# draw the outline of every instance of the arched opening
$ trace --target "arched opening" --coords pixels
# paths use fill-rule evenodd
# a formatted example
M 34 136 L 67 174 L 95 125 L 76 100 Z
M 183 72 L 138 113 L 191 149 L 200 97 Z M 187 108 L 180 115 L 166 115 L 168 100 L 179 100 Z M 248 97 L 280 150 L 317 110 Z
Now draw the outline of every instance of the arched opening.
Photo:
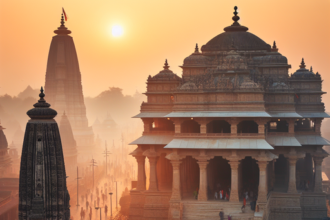
M 313 160 L 310 154 L 308 152 L 304 158 L 302 158 L 298 159 L 296 165 L 296 182 L 297 190 L 302 191 L 309 191 L 313 189 L 314 183 L 314 175 Z
M 173 131 L 174 133 L 175 127 L 173 121 L 167 119 L 161 118 L 155 118 L 153 123 L 152 124 L 151 131 Z
M 295 131 L 315 131 L 315 121 L 312 119 L 306 118 L 302 118 L 304 119 L 298 119 L 295 121 L 294 128 Z
M 173 169 L 172 165 L 169 160 L 165 158 L 165 154 L 161 154 L 157 162 L 156 168 L 157 174 L 157 178 L 158 190 L 162 191 L 165 190 L 170 190 L 172 189 L 173 175 Z
M 214 120 L 207 124 L 207 133 L 231 133 L 231 126 L 227 121 L 223 120 Z
M 188 120 L 184 121 L 181 125 L 181 133 L 200 133 L 200 126 L 196 121 L 192 120 Z
M 278 119 L 277 121 L 273 120 L 267 123 L 267 126 L 268 132 L 288 132 L 288 124 L 286 120 Z
M 219 199 L 219 193 L 221 190 L 223 194 L 223 198 L 227 193 L 229 196 L 229 190 L 231 186 L 231 168 L 227 160 L 219 156 L 216 156 L 212 159 L 211 159 L 207 167 L 208 187 L 208 199 L 214 200 L 215 198 L 215 194 L 217 194 L 217 198 Z
M 248 198 L 252 201 L 257 198 L 256 197 L 258 192 L 259 180 L 259 167 L 256 160 L 251 157 L 245 157 L 241 162 L 239 168 L 239 174 L 241 177 L 239 181 L 239 190 L 240 199 L 243 199 L 247 192 Z
M 284 154 L 280 154 L 274 165 L 275 180 L 274 181 L 274 191 L 281 192 L 287 192 L 288 187 L 289 173 L 289 164 L 287 160 L 283 155 Z
M 237 126 L 237 133 L 258 133 L 258 125 L 255 121 L 251 120 L 243 120 L 245 121 L 241 121 Z
M 192 158 L 191 156 L 187 156 L 184 160 L 183 158 L 181 165 L 180 163 L 180 177 L 181 185 L 180 183 L 181 189 L 182 199 L 196 199 L 194 193 L 196 190 L 196 194 L 199 188 L 199 175 L 200 173 L 199 166 L 196 159 Z

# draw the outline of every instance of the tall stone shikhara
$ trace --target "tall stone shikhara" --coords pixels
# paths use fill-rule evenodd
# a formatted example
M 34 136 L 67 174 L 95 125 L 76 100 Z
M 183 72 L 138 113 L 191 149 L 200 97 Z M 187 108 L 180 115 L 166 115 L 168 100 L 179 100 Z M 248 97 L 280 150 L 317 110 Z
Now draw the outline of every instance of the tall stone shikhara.
M 57 123 L 53 118 L 57 115 L 56 111 L 50 108 L 50 104 L 45 103 L 43 89 L 41 89 L 40 98 L 38 103 L 34 104 L 34 108 L 28 111 L 27 114 L 31 119 L 27 123 L 24 139 L 21 162 L 19 185 L 19 220 L 70 220 L 70 215 L 69 202 L 70 198 L 66 184 L 66 175 L 61 140 Z
M 73 40 L 69 34 L 72 32 L 66 28 L 64 24 L 63 16 L 62 14 L 61 25 L 58 29 L 54 31 L 55 35 L 52 40 L 50 47 L 47 65 L 45 88 L 49 102 L 52 103 L 53 107 L 60 113 L 66 112 L 68 118 L 71 124 L 74 136 L 77 142 L 78 150 L 83 152 L 90 151 L 93 144 L 94 137 L 92 128 L 88 126 L 88 121 L 86 115 L 86 111 L 82 89 L 81 78 L 77 54 Z

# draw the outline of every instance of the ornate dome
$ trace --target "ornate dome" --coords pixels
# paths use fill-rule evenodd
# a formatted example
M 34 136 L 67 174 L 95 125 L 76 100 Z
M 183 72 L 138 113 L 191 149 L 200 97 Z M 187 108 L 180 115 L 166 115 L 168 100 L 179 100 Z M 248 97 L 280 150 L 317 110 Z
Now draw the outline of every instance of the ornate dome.
M 277 52 L 278 50 L 276 46 L 275 40 L 272 48 L 272 52 L 268 53 L 269 54 L 265 56 L 255 57 L 254 56 L 253 60 L 256 61 L 261 64 L 287 64 L 288 62 L 286 57 L 281 54 Z
M 305 68 L 306 66 L 304 62 L 304 60 L 302 57 L 302 63 L 301 61 L 300 69 L 297 70 L 293 75 L 293 77 L 313 77 L 318 76 L 314 74 L 312 68 L 310 69 L 312 70 L 309 70 Z
M 195 51 L 195 52 L 191 54 L 191 55 L 184 59 L 184 65 L 195 66 L 205 65 L 206 63 L 206 57 L 202 55 L 199 51 L 198 44 L 196 44 Z
M 187 82 L 183 84 L 179 89 L 180 90 L 197 90 L 198 89 L 196 85 L 194 84 L 196 83 L 191 82 Z
M 164 66 L 164 70 L 160 71 L 159 73 L 152 77 L 150 76 L 148 77 L 148 81 L 151 80 L 180 80 L 180 77 L 175 74 L 170 70 L 169 69 L 170 66 L 168 66 L 167 60 L 166 58 Z
M 240 25 L 238 22 L 239 18 L 237 15 L 237 7 L 235 6 L 235 10 L 233 18 L 234 22 L 232 25 L 225 28 L 224 29 L 225 32 L 218 35 L 202 46 L 202 52 L 223 51 L 233 50 L 232 46 L 234 42 L 235 50 L 241 50 L 245 51 L 250 50 L 264 50 L 269 51 L 271 50 L 271 46 L 255 35 L 251 33 L 247 32 L 248 28 Z

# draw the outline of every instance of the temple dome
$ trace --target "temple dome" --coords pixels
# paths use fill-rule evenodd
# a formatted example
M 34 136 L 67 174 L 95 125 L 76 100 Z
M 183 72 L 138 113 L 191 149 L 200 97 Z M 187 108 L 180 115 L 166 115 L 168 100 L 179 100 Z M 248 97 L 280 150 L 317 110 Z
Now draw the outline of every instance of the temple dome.
M 196 83 L 191 82 L 187 82 L 183 84 L 180 88 L 180 90 L 194 90 L 198 89 L 196 85 L 194 84 Z
M 204 56 L 199 52 L 198 45 L 196 44 L 195 52 L 193 53 L 189 56 L 184 59 L 184 65 L 187 66 L 194 66 L 205 65 L 206 63 L 206 57 Z
M 179 77 L 174 73 L 172 72 L 174 71 L 169 70 L 169 66 L 168 65 L 167 60 L 166 58 L 165 63 L 163 68 L 165 68 L 159 72 L 159 73 L 154 76 L 153 77 L 149 76 L 148 81 L 151 80 L 177 80 L 181 78 Z
M 49 108 L 50 106 L 44 99 L 45 95 L 43 92 L 43 87 L 41 87 L 41 92 L 39 95 L 40 98 L 37 103 L 33 105 L 36 108 L 30 109 L 27 113 L 27 115 L 32 119 L 53 119 L 57 114 L 57 112 L 53 109 Z
M 235 6 L 235 10 L 233 19 L 234 23 L 232 25 L 225 28 L 224 29 L 225 32 L 218 35 L 202 46 L 202 52 L 221 51 L 226 51 L 234 49 L 243 51 L 252 50 L 263 50 L 270 51 L 272 47 L 257 36 L 251 33 L 247 32 L 248 28 L 240 25 L 238 22 L 239 18 L 237 15 L 237 7 Z M 235 48 L 232 47 L 233 43 L 235 46 Z
M 288 63 L 287 58 L 279 53 L 273 53 L 273 52 L 269 54 L 269 55 L 257 57 L 254 57 L 253 60 L 260 62 L 262 64 L 286 64 Z
M 295 77 L 312 77 L 316 76 L 313 72 L 311 67 L 311 70 L 306 69 L 305 66 L 306 68 L 303 57 L 302 59 L 302 63 L 301 61 L 300 69 L 299 69 L 292 75 Z

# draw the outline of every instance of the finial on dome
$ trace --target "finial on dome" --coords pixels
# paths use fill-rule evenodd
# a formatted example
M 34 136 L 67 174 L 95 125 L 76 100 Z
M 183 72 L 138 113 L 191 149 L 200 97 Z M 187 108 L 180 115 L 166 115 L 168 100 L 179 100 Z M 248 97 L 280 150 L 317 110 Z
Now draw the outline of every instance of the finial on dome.
M 166 58 L 165 62 L 164 67 L 163 66 L 164 70 L 168 70 L 169 68 L 168 63 Z
M 44 98 L 45 96 L 44 91 L 42 85 L 41 87 L 39 97 L 41 98 L 37 101 L 40 103 L 41 102 L 45 102 Z
M 64 16 L 62 12 L 61 19 L 61 26 L 64 26 L 65 22 L 64 21 Z
M 310 72 L 313 72 L 313 69 L 311 65 L 310 70 Z
M 195 53 L 199 53 L 199 51 L 198 44 L 196 42 Z
M 276 43 L 274 40 L 273 45 L 271 49 L 272 52 L 277 52 L 278 50 L 277 45 L 276 47 Z
M 238 12 L 237 11 L 238 7 L 236 6 L 235 5 L 234 10 L 235 10 L 233 14 L 235 15 L 232 17 L 232 19 L 234 22 L 234 24 L 238 24 L 239 25 L 237 21 L 241 18 L 238 16 L 237 17 Z
M 304 60 L 304 58 L 302 58 L 301 65 L 299 66 L 302 70 L 303 69 L 306 67 Z

